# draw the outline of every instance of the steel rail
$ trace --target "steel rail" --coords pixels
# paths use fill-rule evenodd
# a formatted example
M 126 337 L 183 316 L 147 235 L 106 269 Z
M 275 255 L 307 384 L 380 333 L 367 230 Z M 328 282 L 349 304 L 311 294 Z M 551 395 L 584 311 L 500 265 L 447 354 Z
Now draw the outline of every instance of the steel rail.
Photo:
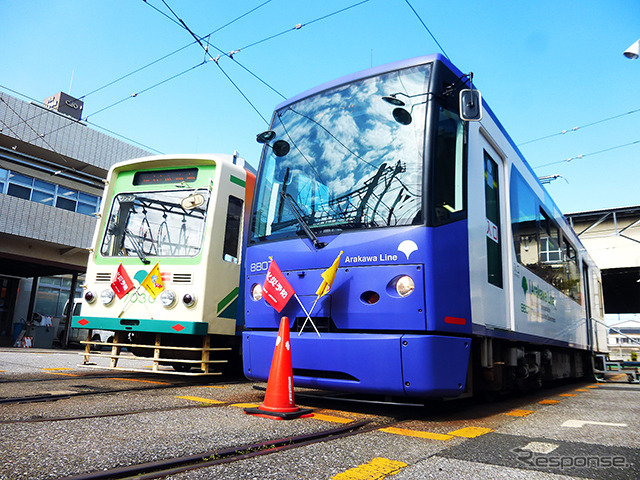
M 362 420 L 331 429 L 313 433 L 295 436 L 206 452 L 198 454 L 126 466 L 113 469 L 93 472 L 63 478 L 62 480 L 86 480 L 113 479 L 133 477 L 138 480 L 158 478 L 191 470 L 242 460 L 260 455 L 265 455 L 292 448 L 297 448 L 315 443 L 327 441 L 380 428 L 378 426 L 367 429 L 361 428 L 372 422 L 369 420 Z
M 0 405 L 28 403 L 49 402 L 76 397 L 95 395 L 105 395 L 119 393 L 141 391 L 163 390 L 164 389 L 189 387 L 194 385 L 186 383 L 164 385 L 144 388 L 136 387 L 98 391 L 89 391 L 70 393 L 57 394 L 35 395 L 22 397 L 0 398 Z
M 161 407 L 138 410 L 133 410 L 117 412 L 112 412 L 74 416 L 48 417 L 39 418 L 30 418 L 11 420 L 0 420 L 0 425 L 10 424 L 33 423 L 68 421 L 101 418 L 122 416 L 178 410 L 229 406 L 231 402 L 226 403 L 214 404 L 180 405 L 169 407 Z

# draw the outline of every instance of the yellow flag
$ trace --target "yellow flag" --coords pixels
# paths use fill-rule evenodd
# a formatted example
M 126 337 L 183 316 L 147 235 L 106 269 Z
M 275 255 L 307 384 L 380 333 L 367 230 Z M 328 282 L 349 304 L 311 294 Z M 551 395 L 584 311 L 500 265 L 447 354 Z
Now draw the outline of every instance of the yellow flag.
M 164 287 L 160 270 L 159 269 L 159 263 L 156 263 L 149 273 L 141 283 L 142 286 L 148 291 L 152 298 L 156 298 L 159 293 L 163 291 Z
M 332 266 L 322 273 L 321 276 L 324 280 L 317 290 L 315 294 L 319 297 L 323 296 L 329 292 L 335 279 L 336 274 L 339 264 L 341 256 L 343 252 L 342 250 L 333 263 Z

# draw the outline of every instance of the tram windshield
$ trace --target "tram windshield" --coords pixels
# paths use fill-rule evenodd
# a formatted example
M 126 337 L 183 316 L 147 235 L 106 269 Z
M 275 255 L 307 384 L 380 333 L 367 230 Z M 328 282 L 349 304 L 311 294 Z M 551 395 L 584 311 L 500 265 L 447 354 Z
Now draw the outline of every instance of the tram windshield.
M 306 230 L 318 233 L 351 229 L 362 229 L 422 223 L 422 176 L 427 96 L 431 66 L 427 64 L 367 78 L 332 88 L 290 104 L 275 112 L 272 125 L 276 140 L 266 147 L 260 173 L 252 231 L 252 240 L 295 236 Z M 384 96 L 392 96 L 402 101 L 402 108 L 407 115 L 393 119 L 398 107 L 382 100 Z M 291 148 L 284 156 L 276 144 L 278 140 L 285 140 Z
M 123 193 L 115 195 L 101 248 L 101 254 L 105 256 L 126 257 L 139 257 L 143 263 L 148 263 L 147 256 L 161 257 L 194 256 L 200 252 L 203 241 L 209 193 L 209 189 Z

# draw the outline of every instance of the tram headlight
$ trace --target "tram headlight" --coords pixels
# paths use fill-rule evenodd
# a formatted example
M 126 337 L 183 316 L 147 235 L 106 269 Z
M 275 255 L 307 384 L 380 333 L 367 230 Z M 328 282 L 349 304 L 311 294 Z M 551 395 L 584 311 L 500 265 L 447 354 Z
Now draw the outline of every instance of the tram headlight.
M 89 304 L 93 304 L 96 300 L 96 296 L 94 292 L 90 290 L 87 290 L 84 295 L 84 297 L 85 301 Z
M 114 291 L 111 289 L 104 289 L 100 294 L 100 299 L 101 303 L 105 306 L 107 306 L 113 303 L 115 296 Z
M 405 275 L 398 278 L 395 284 L 395 289 L 398 294 L 402 297 L 406 297 L 410 295 L 414 291 L 415 285 L 414 280 L 409 276 Z
M 256 283 L 255 285 L 254 283 L 250 290 L 252 299 L 257 302 L 258 301 L 262 299 L 262 285 Z
M 197 298 L 195 294 L 192 294 L 188 293 L 183 296 L 182 300 L 185 306 L 191 308 L 189 307 L 193 307 L 196 304 Z
M 166 308 L 170 308 L 174 306 L 176 302 L 176 294 L 174 291 L 170 290 L 164 290 L 159 296 L 162 306 Z

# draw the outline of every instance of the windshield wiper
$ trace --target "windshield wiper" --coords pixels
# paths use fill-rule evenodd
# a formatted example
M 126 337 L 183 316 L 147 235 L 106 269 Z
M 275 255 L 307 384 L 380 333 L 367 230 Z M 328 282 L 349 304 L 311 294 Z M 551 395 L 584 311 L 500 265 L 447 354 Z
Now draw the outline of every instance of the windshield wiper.
M 141 245 L 133 234 L 126 227 L 124 231 L 126 237 L 129 239 L 132 245 L 135 252 L 138 256 L 142 262 L 142 263 L 146 265 L 150 264 L 150 262 L 145 256 Z
M 316 249 L 320 249 L 325 247 L 327 243 L 320 241 L 314 232 L 313 232 L 300 213 L 298 204 L 296 202 L 290 194 L 282 192 L 280 192 L 280 195 L 283 200 L 287 200 L 291 209 L 293 214 L 307 236 L 312 242 Z

